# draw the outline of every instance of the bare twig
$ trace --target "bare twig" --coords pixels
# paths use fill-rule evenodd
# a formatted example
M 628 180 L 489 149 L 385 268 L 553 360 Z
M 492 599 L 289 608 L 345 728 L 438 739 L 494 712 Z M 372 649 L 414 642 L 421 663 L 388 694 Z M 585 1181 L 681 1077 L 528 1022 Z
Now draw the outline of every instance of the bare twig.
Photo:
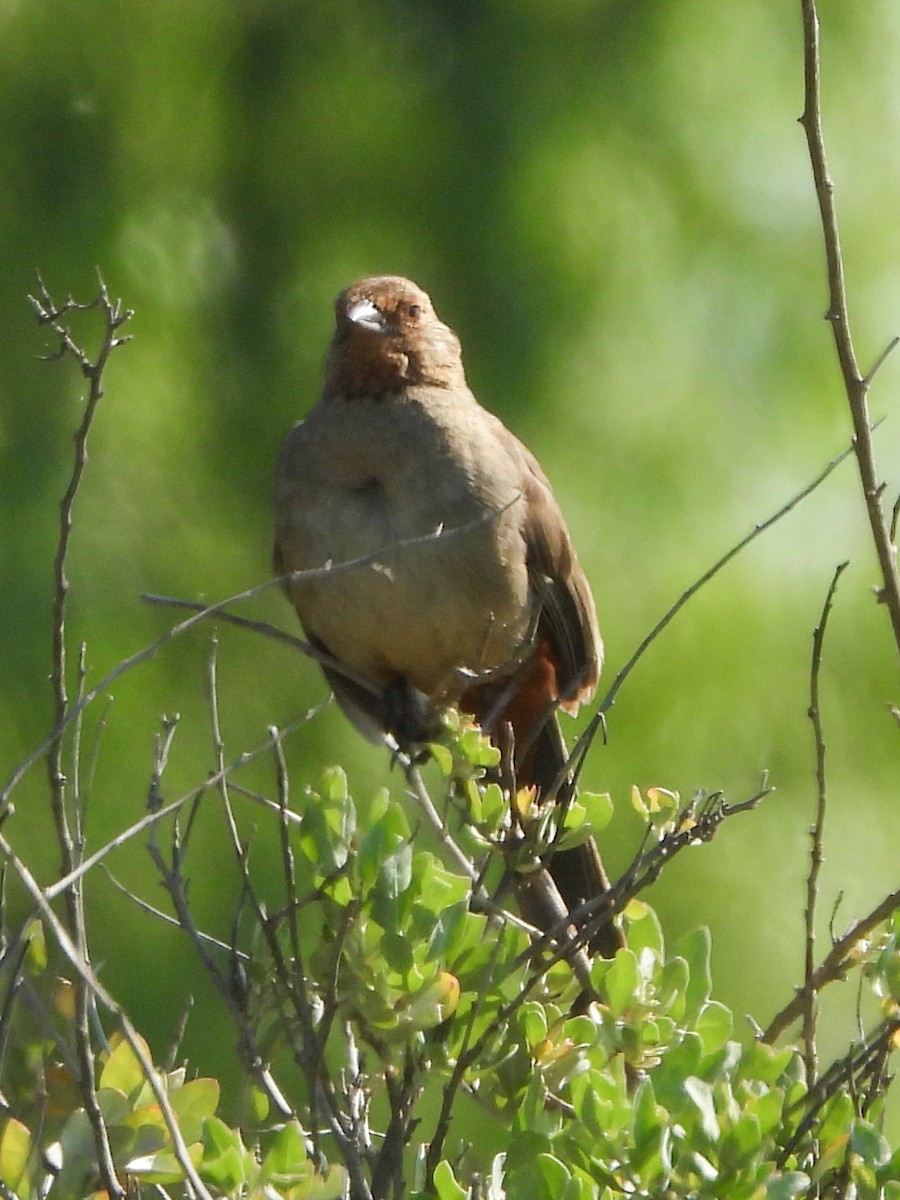
M 819 704 L 819 679 L 826 626 L 840 576 L 849 564 L 845 561 L 838 566 L 833 574 L 819 620 L 814 632 L 810 676 L 810 702 L 808 714 L 813 727 L 815 747 L 817 793 L 816 816 L 811 832 L 811 859 L 808 877 L 805 916 L 805 983 L 808 990 L 814 971 L 815 941 L 815 918 L 818 881 L 823 859 L 823 840 L 827 803 L 826 748 Z M 803 1041 L 808 1083 L 811 1087 L 817 1077 L 816 1010 L 815 992 L 807 990 L 807 1001 L 803 1016 Z
M 826 318 L 830 324 L 852 419 L 854 434 L 854 448 L 872 536 L 882 577 L 879 599 L 887 606 L 897 650 L 900 655 L 900 575 L 897 568 L 896 549 L 882 509 L 883 486 L 876 467 L 867 395 L 875 374 L 899 341 L 895 337 L 865 376 L 859 369 L 851 335 L 841 247 L 834 195 L 834 185 L 828 170 L 821 119 L 819 23 L 816 0 L 801 0 L 804 37 L 804 109 L 800 122 L 805 132 L 820 213 L 827 267 L 829 302 Z
M 82 876 L 111 853 L 167 817 L 194 801 L 209 789 L 218 785 L 221 776 L 230 776 L 233 772 L 272 750 L 271 735 L 253 750 L 242 754 L 218 772 L 213 773 L 206 780 L 177 799 L 152 810 L 123 830 L 83 861 L 70 875 L 64 876 L 45 889 L 45 896 L 50 900 L 62 893 L 72 880 L 72 876 Z M 305 723 L 306 717 L 302 716 L 289 723 L 279 732 L 282 738 Z
M 221 612 L 228 606 L 251 599 L 269 590 L 278 584 L 279 580 L 268 580 L 263 583 L 210 606 L 204 606 L 192 616 L 172 627 L 148 645 L 117 664 L 92 688 L 87 691 L 76 703 L 69 706 L 64 717 L 29 755 L 15 768 L 0 793 L 0 810 L 9 803 L 12 792 L 26 774 L 47 752 L 49 748 L 60 736 L 64 730 L 86 707 L 92 703 L 123 675 L 154 657 L 165 647 L 177 638 L 195 627 L 202 621 Z
M 164 924 L 177 928 L 181 927 L 177 918 L 144 900 L 133 892 L 104 865 L 102 869 L 112 886 L 122 894 L 129 901 L 145 913 Z M 212 935 L 198 930 L 198 937 L 211 947 L 225 953 L 231 953 L 233 948 L 229 943 Z M 242 953 L 241 958 L 249 962 L 250 956 Z
M 885 897 L 869 914 L 856 922 L 846 934 L 835 942 L 827 956 L 803 986 L 799 988 L 793 998 L 772 1020 L 762 1036 L 763 1042 L 772 1043 L 796 1020 L 802 1016 L 811 997 L 820 991 L 829 982 L 843 978 L 847 970 L 854 962 L 856 948 L 874 929 L 900 907 L 900 888 Z
M 54 590 L 51 644 L 52 661 L 50 678 L 53 697 L 53 723 L 56 733 L 45 749 L 51 804 L 64 873 L 71 877 L 84 853 L 77 795 L 71 821 L 68 809 L 67 782 L 63 764 L 63 732 L 68 712 L 66 619 L 69 590 L 67 564 L 73 526 L 73 511 L 88 459 L 88 439 L 98 404 L 103 394 L 103 373 L 111 352 L 125 340 L 116 333 L 133 314 L 110 300 L 103 278 L 99 278 L 99 297 L 89 304 L 76 304 L 71 298 L 57 308 L 39 275 L 37 297 L 30 297 L 40 323 L 52 329 L 60 344 L 56 357 L 73 356 L 89 384 L 82 420 L 75 434 L 74 460 L 69 482 L 60 503 L 58 540 L 54 562 Z M 80 1091 L 94 1136 L 99 1170 L 105 1187 L 112 1196 L 124 1197 L 124 1191 L 117 1178 L 105 1122 L 96 1095 L 94 1056 L 90 1033 L 91 991 L 81 975 L 75 980 L 75 1033 Z M 94 362 L 75 341 L 65 321 L 70 311 L 99 308 L 106 322 L 100 352 Z M 64 892 L 68 928 L 83 960 L 89 962 L 81 878 L 75 875 Z M 77 758 L 81 738 L 76 737 L 74 753 Z M 83 681 L 83 650 L 80 676 Z
M 241 960 L 246 958 L 234 943 L 227 945 L 209 938 L 198 929 L 188 902 L 182 869 L 185 844 L 175 828 L 171 866 L 166 862 L 155 837 L 151 837 L 148 849 L 174 906 L 178 924 L 191 940 L 203 966 L 226 1005 L 237 1030 L 242 1058 L 248 1071 L 267 1094 L 275 1109 L 284 1118 L 293 1117 L 293 1111 L 287 1104 L 260 1053 L 255 1030 L 247 1019 L 246 1006 L 246 989 L 241 982 L 244 978 Z M 224 748 L 219 727 L 216 691 L 216 645 L 213 641 L 207 667 L 215 755 L 217 786 L 223 789 L 227 801 L 227 782 L 229 770 L 224 761 Z M 155 803 L 161 803 L 161 781 L 168 757 L 168 742 L 164 736 L 158 748 L 150 791 Z M 224 949 L 230 956 L 233 970 L 228 974 L 220 968 L 213 954 L 214 949 Z M 203 789 L 199 789 L 193 800 L 194 813 L 202 792 L 212 783 L 208 780 Z M 169 721 L 169 728 L 174 731 L 174 724 Z
M 600 926 L 608 923 L 616 913 L 622 912 L 632 898 L 656 881 L 667 862 L 689 846 L 704 844 L 712 840 L 723 822 L 729 817 L 755 809 L 764 798 L 773 791 L 764 775 L 760 788 L 746 800 L 729 805 L 721 792 L 698 792 L 672 820 L 672 828 L 647 850 L 640 849 L 629 867 L 615 884 L 605 893 L 578 907 L 569 914 L 569 920 L 578 930 L 578 943 L 589 944 Z M 648 829 L 648 840 L 652 832 Z
M 818 677 L 822 664 L 822 651 L 828 618 L 838 583 L 848 564 L 842 563 L 835 569 L 812 640 L 812 660 L 810 666 L 810 690 L 809 713 L 816 749 L 816 820 L 810 831 L 811 846 L 809 875 L 806 879 L 804 982 L 808 987 L 815 969 L 816 935 L 816 897 L 818 893 L 818 877 L 822 868 L 822 842 L 826 817 L 828 789 L 826 774 L 826 746 L 822 724 L 822 716 L 818 701 Z M 808 989 L 803 1014 L 803 1037 L 806 1078 L 810 1087 L 815 1083 L 817 1071 L 816 1032 L 816 992 Z

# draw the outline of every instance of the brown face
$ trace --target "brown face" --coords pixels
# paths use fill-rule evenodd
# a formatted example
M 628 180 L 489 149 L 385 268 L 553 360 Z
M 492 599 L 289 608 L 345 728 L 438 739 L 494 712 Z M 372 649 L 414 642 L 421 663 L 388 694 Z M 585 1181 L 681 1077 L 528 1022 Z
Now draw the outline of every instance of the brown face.
M 410 281 L 399 277 L 386 276 L 363 280 L 346 289 L 336 300 L 336 315 L 339 332 L 342 326 L 352 332 L 354 327 L 402 342 L 420 336 L 420 331 L 434 324 L 440 325 L 427 294 Z
M 364 279 L 346 289 L 336 300 L 336 332 L 326 367 L 326 384 L 329 391 L 351 396 L 399 391 L 410 385 L 423 384 L 445 387 L 464 384 L 459 344 L 455 335 L 436 315 L 428 295 L 412 282 L 396 275 Z

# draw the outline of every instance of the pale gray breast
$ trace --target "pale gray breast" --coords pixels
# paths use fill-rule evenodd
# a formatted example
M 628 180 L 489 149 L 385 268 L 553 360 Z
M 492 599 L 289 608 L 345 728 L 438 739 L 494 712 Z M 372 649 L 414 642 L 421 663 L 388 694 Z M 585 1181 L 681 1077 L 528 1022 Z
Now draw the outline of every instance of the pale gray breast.
M 519 493 L 513 465 L 499 448 L 484 445 L 493 437 L 493 426 L 474 402 L 462 413 L 436 389 L 429 389 L 424 403 L 392 398 L 331 402 L 316 409 L 284 451 L 276 490 L 282 558 L 288 569 L 319 567 L 330 561 L 337 568 L 327 577 L 292 583 L 289 591 L 308 632 L 320 638 L 336 656 L 377 682 L 402 673 L 429 695 L 453 686 L 447 679 L 457 665 L 473 669 L 498 665 L 514 655 L 528 626 L 528 587 Z M 375 559 L 349 568 L 339 565 L 374 555 Z

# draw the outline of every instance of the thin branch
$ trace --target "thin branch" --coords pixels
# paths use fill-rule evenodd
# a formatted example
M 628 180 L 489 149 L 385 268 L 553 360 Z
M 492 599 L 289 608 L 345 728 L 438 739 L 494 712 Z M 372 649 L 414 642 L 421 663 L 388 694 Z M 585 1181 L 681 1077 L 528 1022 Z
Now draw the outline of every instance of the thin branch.
M 810 703 L 808 713 L 814 732 L 817 792 L 816 819 L 811 831 L 811 860 L 807 883 L 807 893 L 805 913 L 805 956 L 804 975 L 807 1001 L 803 1015 L 803 1039 L 808 1085 L 812 1086 L 817 1076 L 816 1019 L 816 996 L 809 986 L 814 973 L 815 949 L 815 917 L 819 875 L 823 860 L 823 841 L 827 802 L 826 749 L 819 702 L 819 679 L 826 626 L 840 576 L 849 564 L 845 561 L 836 568 L 832 577 L 818 623 L 814 631 L 810 675 Z
M 164 647 L 209 617 L 217 615 L 228 606 L 254 598 L 276 586 L 280 581 L 276 579 L 267 581 L 210 606 L 204 606 L 192 616 L 172 627 L 148 645 L 117 664 L 93 688 L 88 690 L 77 702 L 69 707 L 62 719 L 30 754 L 15 768 L 0 793 L 0 810 L 9 803 L 12 792 L 28 771 L 46 754 L 48 749 L 70 723 L 76 719 L 82 711 L 124 674 L 155 657 Z
M 175 928 L 181 928 L 180 920 L 143 899 L 130 890 L 104 865 L 102 869 L 112 886 L 118 890 L 125 898 L 148 915 L 165 924 Z M 232 953 L 234 948 L 231 944 L 215 937 L 210 934 L 197 930 L 197 935 L 205 944 L 224 953 Z M 247 962 L 251 961 L 249 955 L 243 952 L 239 952 L 242 959 Z
M 798 989 L 794 997 L 773 1019 L 762 1035 L 762 1041 L 772 1043 L 796 1020 L 801 1017 L 809 1000 L 829 982 L 843 978 L 856 959 L 855 951 L 858 944 L 866 938 L 876 926 L 890 917 L 900 906 L 900 888 L 885 897 L 869 914 L 856 922 L 848 932 L 834 943 L 830 952 L 802 988 Z
M 58 880 L 43 891 L 46 898 L 51 900 L 64 891 L 71 883 L 73 878 L 83 876 L 110 853 L 201 796 L 205 791 L 218 785 L 220 780 L 272 749 L 272 735 L 253 750 L 240 755 L 220 771 L 213 773 L 202 783 L 175 800 L 151 811 L 127 827 L 92 854 L 86 857 L 76 870 Z M 301 726 L 306 718 L 302 716 L 289 723 L 280 732 L 279 736 L 283 738 Z
M 471 522 L 451 529 L 439 528 L 431 533 L 397 541 L 375 552 L 351 560 L 327 564 L 323 567 L 289 573 L 263 582 L 211 605 L 205 606 L 186 601 L 157 597 L 146 597 L 149 601 L 196 609 L 193 615 L 172 627 L 151 643 L 119 663 L 97 684 L 68 709 L 47 736 L 13 771 L 0 793 L 0 810 L 9 804 L 12 792 L 29 770 L 43 757 L 69 724 L 90 704 L 124 674 L 154 657 L 173 640 L 192 629 L 202 621 L 214 616 L 238 624 L 246 623 L 224 612 L 231 606 L 251 600 L 292 580 L 321 578 L 379 563 L 388 553 L 461 536 L 483 522 L 498 518 L 510 505 L 491 511 Z M 293 643 L 306 654 L 320 661 L 371 692 L 372 684 L 358 677 L 343 664 L 299 639 L 294 639 L 260 622 L 251 622 L 250 627 Z
M 524 931 L 532 937 L 543 938 L 546 934 L 516 914 L 512 913 L 489 894 L 483 886 L 481 874 L 453 837 L 446 824 L 441 818 L 427 789 L 418 766 L 399 755 L 406 769 L 407 780 L 411 787 L 407 794 L 415 801 L 440 841 L 450 854 L 456 865 L 471 883 L 473 903 L 476 909 Z
M 172 865 L 167 864 L 154 836 L 150 838 L 148 850 L 174 906 L 178 924 L 192 942 L 203 966 L 226 1005 L 237 1029 L 242 1057 L 248 1071 L 266 1093 L 282 1117 L 291 1118 L 293 1111 L 286 1103 L 259 1051 L 255 1030 L 247 1018 L 246 1007 L 246 988 L 240 962 L 247 957 L 240 952 L 234 942 L 223 947 L 230 956 L 233 970 L 229 976 L 215 962 L 213 950 L 223 945 L 202 933 L 196 925 L 187 898 L 184 880 L 181 870 L 185 843 L 181 841 L 176 828 L 173 838 Z M 219 726 L 216 687 L 216 643 L 214 638 L 207 664 L 208 693 L 219 785 L 227 799 L 227 768 L 224 761 L 224 747 Z M 170 739 L 164 735 L 157 748 L 157 755 L 150 790 L 152 798 L 159 799 L 162 774 L 167 764 Z M 174 732 L 174 722 L 168 722 L 168 731 Z M 195 808 L 200 799 L 199 794 L 194 800 Z
M 853 424 L 855 453 L 873 540 L 882 576 L 879 599 L 887 606 L 897 650 L 900 655 L 900 575 L 897 568 L 896 550 L 882 508 L 883 487 L 876 467 L 868 405 L 868 392 L 873 377 L 897 342 L 896 337 L 865 376 L 859 369 L 851 335 L 842 254 L 834 196 L 834 185 L 829 173 L 824 143 L 821 114 L 819 21 L 816 0 L 801 0 L 804 43 L 804 111 L 799 121 L 805 132 L 819 208 L 827 267 L 829 302 L 826 318 L 830 324 Z
M 847 1088 L 855 1091 L 869 1080 L 869 1092 L 874 1081 L 876 1094 L 880 1090 L 883 1095 L 883 1075 L 887 1059 L 898 1031 L 898 1020 L 893 1017 L 881 1022 L 870 1035 L 861 1034 L 858 1044 L 851 1046 L 846 1055 L 835 1061 L 831 1066 L 798 1102 L 806 1111 L 796 1130 L 779 1154 L 778 1165 L 782 1166 L 802 1143 L 805 1137 L 813 1131 L 825 1106 L 834 1095 Z M 857 1110 L 859 1115 L 865 1115 L 866 1104 L 864 1100 Z
M 589 744 L 599 727 L 604 723 L 605 715 L 613 706 L 624 682 L 645 652 L 688 601 L 754 540 L 790 512 L 822 484 L 825 480 L 854 450 L 852 444 L 834 457 L 813 479 L 769 517 L 756 526 L 684 591 L 645 637 L 616 676 L 587 728 L 579 740 L 579 748 L 582 742 Z
M 73 751 L 76 761 L 75 811 L 70 823 L 66 776 L 63 765 L 64 730 L 68 708 L 66 621 L 70 585 L 66 572 L 74 522 L 74 507 L 88 461 L 88 439 L 103 390 L 103 375 L 110 353 L 124 341 L 116 333 L 133 314 L 118 302 L 111 302 L 103 279 L 99 278 L 99 294 L 92 303 L 80 305 L 70 299 L 56 307 L 39 275 L 37 297 L 30 297 L 40 323 L 52 329 L 59 341 L 58 358 L 67 355 L 75 358 L 89 384 L 83 415 L 74 438 L 74 456 L 71 474 L 59 508 L 59 532 L 53 566 L 54 584 L 52 615 L 50 679 L 53 697 L 53 724 L 56 734 L 45 748 L 51 807 L 64 871 L 72 879 L 64 894 L 68 929 L 84 962 L 90 962 L 80 876 L 72 876 L 82 857 L 83 846 L 77 782 L 77 762 L 80 751 L 80 721 L 76 724 Z M 74 1031 L 79 1068 L 79 1088 L 93 1133 L 100 1175 L 110 1195 L 124 1198 L 125 1192 L 117 1178 L 106 1126 L 96 1094 L 94 1055 L 90 1032 L 92 994 L 80 975 L 74 983 L 75 1009 Z M 99 353 L 94 361 L 76 344 L 65 321 L 71 311 L 99 308 L 106 324 Z M 82 650 L 80 665 L 80 683 L 84 677 L 84 655 Z

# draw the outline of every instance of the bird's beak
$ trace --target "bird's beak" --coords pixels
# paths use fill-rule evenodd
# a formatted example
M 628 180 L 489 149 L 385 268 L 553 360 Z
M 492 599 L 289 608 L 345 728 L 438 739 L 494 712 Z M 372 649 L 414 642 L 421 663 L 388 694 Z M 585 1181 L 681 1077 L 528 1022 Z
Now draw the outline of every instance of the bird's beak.
M 369 331 L 382 334 L 387 333 L 387 323 L 383 314 L 370 299 L 362 299 L 353 303 L 347 310 L 347 317 L 349 321 Z

